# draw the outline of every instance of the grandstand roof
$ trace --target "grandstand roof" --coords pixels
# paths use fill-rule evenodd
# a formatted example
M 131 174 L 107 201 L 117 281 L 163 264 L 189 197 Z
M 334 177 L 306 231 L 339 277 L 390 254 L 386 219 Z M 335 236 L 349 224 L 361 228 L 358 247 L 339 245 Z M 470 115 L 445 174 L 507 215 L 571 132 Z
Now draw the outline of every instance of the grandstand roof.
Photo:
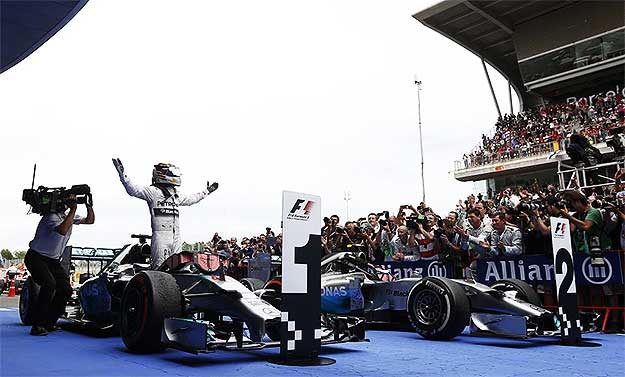
M 567 6 L 577 1 L 575 0 L 555 0 L 551 1 L 537 0 L 445 0 L 412 16 L 425 25 L 461 45 L 483 59 L 500 72 L 504 77 L 508 78 L 515 89 L 521 101 L 526 102 L 528 94 L 525 90 L 519 69 L 513 37 L 515 26 Z
M 35 1 L 13 0 L 0 0 L 0 74 L 24 59 L 42 45 L 71 20 L 89 0 L 39 0 Z

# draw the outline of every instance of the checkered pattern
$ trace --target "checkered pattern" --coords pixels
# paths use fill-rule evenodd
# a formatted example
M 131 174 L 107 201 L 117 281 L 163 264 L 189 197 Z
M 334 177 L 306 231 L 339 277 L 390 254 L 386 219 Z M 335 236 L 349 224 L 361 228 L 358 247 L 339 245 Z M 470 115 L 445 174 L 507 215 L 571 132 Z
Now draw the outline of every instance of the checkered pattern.
M 281 322 L 287 322 L 287 330 L 289 333 L 293 333 L 293 339 L 287 341 L 287 350 L 290 351 L 295 350 L 295 341 L 302 341 L 302 330 L 296 329 L 296 322 L 289 320 L 289 312 L 281 312 Z M 321 339 L 322 335 L 321 329 L 315 329 L 315 339 Z

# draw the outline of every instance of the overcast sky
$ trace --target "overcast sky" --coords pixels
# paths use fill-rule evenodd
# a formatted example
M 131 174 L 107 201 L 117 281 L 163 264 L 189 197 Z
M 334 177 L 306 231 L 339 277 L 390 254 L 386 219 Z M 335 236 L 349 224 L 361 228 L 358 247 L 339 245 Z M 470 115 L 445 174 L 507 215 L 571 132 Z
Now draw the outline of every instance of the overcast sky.
M 344 191 L 350 191 L 349 212 L 352 219 L 387 209 L 394 213 L 400 204 L 417 204 L 421 197 L 420 160 L 415 73 L 422 82 L 421 103 L 427 201 L 440 215 L 453 208 L 457 200 L 473 192 L 473 184 L 453 180 L 453 162 L 479 142 L 480 135 L 493 127 L 497 115 L 479 57 L 418 23 L 411 15 L 438 1 L 296 1 L 203 1 L 110 0 L 92 1 L 64 28 L 23 62 L 0 75 L 2 189 L 0 193 L 0 248 L 26 251 L 40 216 L 27 214 L 28 207 L 20 200 L 22 189 L 30 187 L 33 163 L 38 163 L 35 185 L 60 186 L 88 183 L 94 194 L 96 225 L 75 227 L 70 245 L 117 247 L 128 242 L 130 233 L 151 232 L 146 203 L 126 195 L 110 159 L 119 156 L 134 182 L 149 185 L 152 167 L 157 162 L 173 162 L 183 170 L 182 192 L 202 191 L 207 180 L 220 182 L 219 189 L 197 205 L 181 209 L 181 229 L 186 242 L 208 240 L 215 231 L 226 237 L 259 234 L 267 226 L 280 227 L 282 189 L 321 195 L 323 215 L 337 214 L 345 221 Z M 507 86 L 501 75 L 490 71 L 502 107 L 508 111 Z

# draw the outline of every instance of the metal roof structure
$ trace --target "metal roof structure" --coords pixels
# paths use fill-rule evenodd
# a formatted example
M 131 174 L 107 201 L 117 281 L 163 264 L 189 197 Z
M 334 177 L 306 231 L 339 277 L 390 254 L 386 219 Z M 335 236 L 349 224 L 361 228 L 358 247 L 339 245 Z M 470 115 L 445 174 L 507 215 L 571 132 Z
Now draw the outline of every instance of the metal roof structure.
M 38 0 L 34 1 L 24 0 L 0 0 L 0 74 L 24 59 L 47 41 L 72 19 L 84 6 L 88 0 Z
M 517 54 L 513 40 L 515 26 L 570 5 L 577 0 L 555 0 L 551 1 L 537 0 L 501 0 L 497 1 L 489 0 L 445 0 L 412 16 L 426 26 L 454 41 L 475 54 L 500 72 L 510 83 L 515 90 L 522 103 L 527 102 L 529 94 L 525 90 L 518 64 Z

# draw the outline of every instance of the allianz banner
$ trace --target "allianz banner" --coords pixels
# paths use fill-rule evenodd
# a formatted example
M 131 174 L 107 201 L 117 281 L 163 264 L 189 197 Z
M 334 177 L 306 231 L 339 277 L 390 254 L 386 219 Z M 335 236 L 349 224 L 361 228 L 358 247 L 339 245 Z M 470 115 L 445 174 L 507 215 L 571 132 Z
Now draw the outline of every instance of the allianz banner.
M 500 279 L 519 279 L 531 283 L 544 283 L 555 282 L 553 258 L 545 256 L 523 256 L 521 257 L 510 257 L 499 259 L 477 260 L 477 281 L 489 285 Z M 623 277 L 621 266 L 620 253 L 614 252 L 605 253 L 605 265 L 591 265 L 589 255 L 581 253 L 574 253 L 575 277 L 577 285 L 623 284 Z
M 395 279 L 407 278 L 411 277 L 415 274 L 422 277 L 433 276 L 452 278 L 453 271 L 450 265 L 434 260 L 429 260 L 425 261 L 419 260 L 421 261 L 399 262 L 384 262 L 380 266 L 381 268 L 389 270 Z

